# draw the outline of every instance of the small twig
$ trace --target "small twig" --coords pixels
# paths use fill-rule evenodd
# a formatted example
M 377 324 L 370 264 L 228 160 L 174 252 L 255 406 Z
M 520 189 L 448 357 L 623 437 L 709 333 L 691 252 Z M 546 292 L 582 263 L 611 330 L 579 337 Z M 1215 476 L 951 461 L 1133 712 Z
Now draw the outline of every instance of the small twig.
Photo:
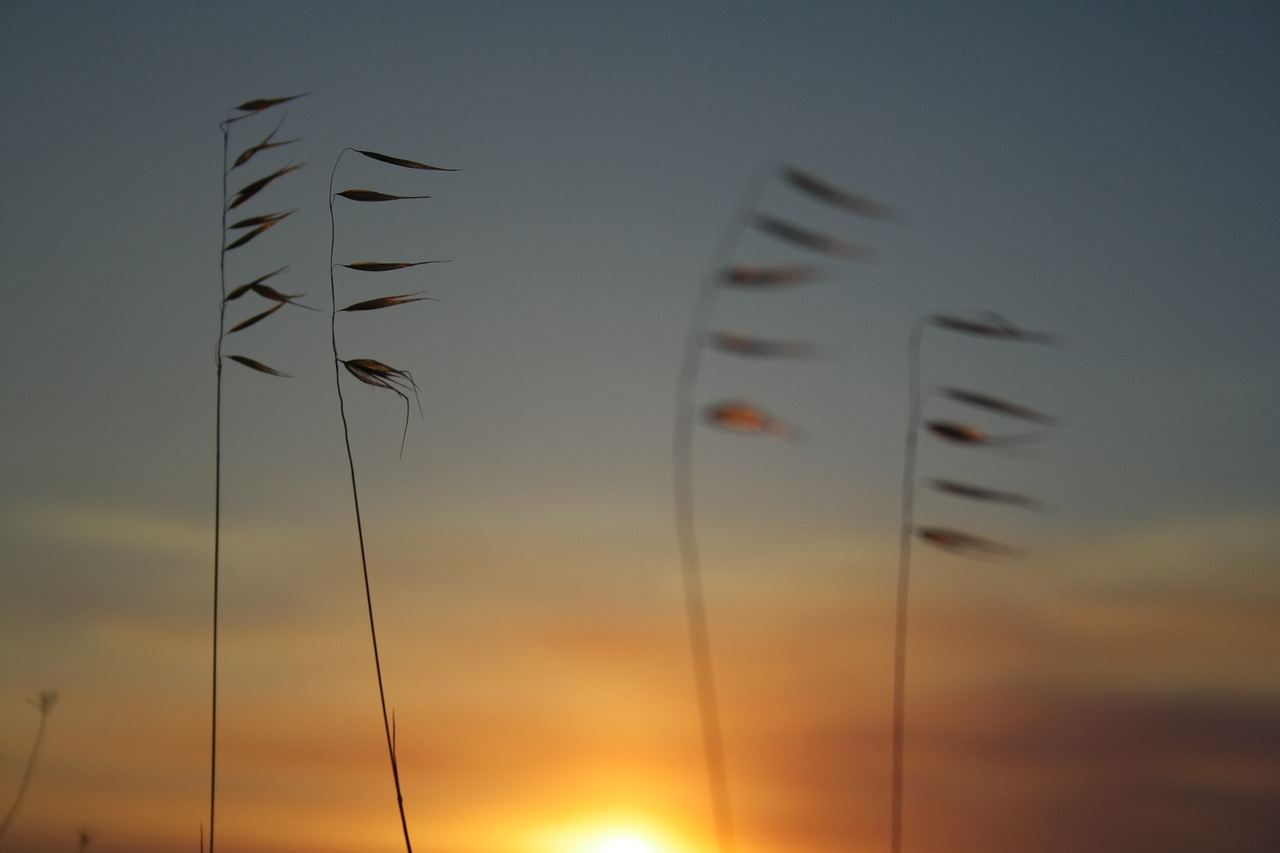
M 40 718 L 31 750 L 29 754 L 25 769 L 14 799 L 0 825 L 0 839 L 2 839 L 22 803 L 31 780 L 43 739 L 48 715 L 58 696 L 56 690 L 45 690 L 40 693 L 38 699 L 28 700 L 39 710 Z

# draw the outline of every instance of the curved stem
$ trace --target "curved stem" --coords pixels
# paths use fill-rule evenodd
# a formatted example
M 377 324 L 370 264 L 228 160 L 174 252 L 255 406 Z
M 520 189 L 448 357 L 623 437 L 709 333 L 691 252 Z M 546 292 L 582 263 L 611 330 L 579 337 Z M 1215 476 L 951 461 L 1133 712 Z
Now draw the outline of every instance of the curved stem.
M 23 800 L 33 774 L 45 731 L 47 717 L 50 709 L 56 698 L 56 693 L 50 691 L 41 694 L 39 702 L 33 702 L 40 711 L 40 719 L 35 737 L 21 781 L 14 799 L 3 819 L 0 823 L 0 838 L 2 838 L 16 814 Z
M 909 410 L 905 441 L 898 573 L 894 665 L 891 811 L 891 852 L 901 852 L 905 721 L 906 653 L 910 564 L 914 529 L 915 472 L 921 411 L 921 400 L 919 386 L 919 360 L 921 341 L 927 318 L 920 318 L 913 327 L 908 346 L 908 382 Z
M 335 224 L 333 208 L 333 184 L 338 164 L 345 152 L 355 150 L 349 147 L 343 149 L 335 163 L 329 182 L 329 208 L 331 231 L 329 258 L 329 269 L 331 304 L 331 341 L 334 360 L 335 382 L 351 481 L 354 510 L 377 682 L 386 739 L 404 839 L 408 853 L 413 852 L 405 813 L 391 721 L 388 714 L 376 632 L 376 628 L 356 474 L 341 383 L 341 366 L 336 337 L 336 291 L 334 279 Z
M 761 194 L 774 169 L 770 166 L 761 170 L 746 189 L 722 236 L 711 271 L 701 285 L 686 338 L 677 387 L 673 441 L 675 517 L 682 571 L 683 588 L 708 781 L 719 853 L 731 853 L 735 848 L 734 829 L 717 696 L 714 679 L 711 647 L 696 532 L 692 464 L 692 437 L 696 416 L 694 394 L 708 325 L 714 308 L 716 293 L 723 278 L 723 266 L 735 249 L 745 227 L 746 216 Z

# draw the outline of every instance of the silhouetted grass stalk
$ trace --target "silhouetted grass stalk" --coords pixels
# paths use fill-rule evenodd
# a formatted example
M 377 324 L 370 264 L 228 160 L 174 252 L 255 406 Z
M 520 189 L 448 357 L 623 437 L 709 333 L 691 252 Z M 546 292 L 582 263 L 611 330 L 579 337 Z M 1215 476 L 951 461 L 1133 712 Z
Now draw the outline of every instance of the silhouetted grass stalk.
M 920 355 L 924 331 L 931 327 L 993 339 L 1043 343 L 1053 342 L 1052 337 L 1018 328 L 993 313 L 985 320 L 969 320 L 941 315 L 924 315 L 913 324 L 908 343 L 908 415 L 905 438 L 897 580 L 893 684 L 891 811 L 891 852 L 900 853 L 902 844 L 905 734 L 905 690 L 907 667 L 908 609 L 912 546 L 917 536 L 943 549 L 968 555 L 1009 556 L 1014 551 L 998 543 L 961 531 L 934 527 L 918 528 L 915 521 L 916 467 L 924 401 L 920 386 Z M 943 389 L 945 397 L 1009 416 L 1044 424 L 1052 423 L 1048 417 L 1036 411 L 989 395 L 955 389 Z M 952 496 L 1029 507 L 1037 506 L 1035 501 L 1014 493 L 944 480 L 932 480 L 932 487 Z M 999 446 L 1010 442 L 992 438 L 965 424 L 930 422 L 929 427 L 938 437 L 963 444 Z
M 401 196 L 357 189 L 334 193 L 334 181 L 339 163 L 347 152 L 357 153 L 374 160 L 403 168 L 437 171 L 453 171 L 368 151 L 345 148 L 335 161 L 329 184 L 329 207 L 331 230 L 329 265 L 331 308 L 331 340 L 334 362 L 335 383 L 351 482 L 353 504 L 380 705 L 399 814 L 406 850 L 412 853 L 411 839 L 404 808 L 403 796 L 395 745 L 394 717 L 388 711 L 378 643 L 357 477 L 341 380 L 343 368 L 362 383 L 390 390 L 404 399 L 406 407 L 405 432 L 402 436 L 401 449 L 402 454 L 408 423 L 408 398 L 405 390 L 412 390 L 417 397 L 417 387 L 409 373 L 372 359 L 341 359 L 337 338 L 337 316 L 339 312 L 361 312 L 392 307 L 426 299 L 418 294 L 402 294 L 366 300 L 338 309 L 334 271 L 339 265 L 335 263 L 336 228 L 333 203 L 335 198 L 342 197 L 355 202 L 373 203 L 423 198 L 427 196 Z M 427 264 L 435 261 L 391 262 L 366 261 L 340 265 L 361 272 L 387 272 Z
M 697 701 L 717 845 L 720 853 L 732 853 L 737 844 L 727 769 L 696 526 L 692 455 L 693 432 L 698 416 L 695 393 L 704 348 L 708 345 L 739 356 L 796 358 L 809 356 L 811 348 L 802 342 L 765 340 L 735 333 L 709 333 L 718 291 L 723 286 L 756 289 L 795 285 L 815 279 L 817 271 L 808 266 L 763 267 L 729 263 L 749 227 L 805 249 L 849 260 L 867 260 L 870 254 L 862 247 L 800 227 L 755 210 L 770 180 L 776 178 L 820 201 L 859 215 L 886 218 L 893 214 L 889 208 L 846 192 L 799 170 L 771 165 L 761 169 L 747 185 L 723 233 L 713 259 L 712 270 L 699 289 L 686 338 L 677 382 L 673 439 L 673 478 L 675 519 Z M 708 423 L 738 432 L 769 434 L 782 438 L 795 437 L 794 428 L 747 401 L 734 400 L 713 405 L 706 413 Z
M 748 184 L 723 233 L 709 273 L 699 289 L 686 338 L 678 381 L 673 440 L 675 518 L 696 692 L 710 795 L 719 852 L 730 853 L 735 849 L 734 826 L 719 711 L 696 528 L 692 462 L 692 441 L 696 415 L 695 390 L 707 332 L 725 267 L 745 233 L 747 215 L 760 198 L 773 171 L 772 167 L 761 170 Z
M 30 753 L 20 782 L 13 801 L 0 824 L 0 840 L 2 840 L 19 809 L 31 781 L 43 740 L 48 716 L 58 697 L 57 691 L 52 690 L 41 691 L 38 698 L 30 701 L 39 711 L 40 717 Z
M 215 430 L 215 469 L 212 628 L 209 834 L 209 852 L 213 853 L 215 840 L 218 721 L 218 670 L 221 515 L 223 343 L 227 334 L 246 328 L 269 315 L 294 297 L 281 294 L 261 284 L 271 273 L 229 293 L 227 288 L 226 253 L 244 245 L 290 214 L 271 214 L 228 226 L 228 214 L 277 178 L 302 166 L 291 166 L 247 185 L 238 192 L 235 200 L 229 197 L 228 180 L 232 171 L 246 163 L 259 152 L 295 141 L 275 142 L 273 138 L 280 125 L 261 142 L 241 153 L 233 164 L 228 165 L 230 154 L 230 125 L 303 95 L 282 98 L 253 100 L 234 108 L 240 115 L 230 116 L 219 124 L 223 138 L 222 201 L 219 264 L 220 284 L 219 323 L 215 355 L 216 377 Z M 228 330 L 226 324 L 227 304 L 250 289 L 277 303 L 275 307 L 248 319 Z M 285 374 L 245 356 L 231 355 L 231 359 L 260 372 L 281 377 Z M 228 230 L 253 229 L 231 242 L 227 242 Z

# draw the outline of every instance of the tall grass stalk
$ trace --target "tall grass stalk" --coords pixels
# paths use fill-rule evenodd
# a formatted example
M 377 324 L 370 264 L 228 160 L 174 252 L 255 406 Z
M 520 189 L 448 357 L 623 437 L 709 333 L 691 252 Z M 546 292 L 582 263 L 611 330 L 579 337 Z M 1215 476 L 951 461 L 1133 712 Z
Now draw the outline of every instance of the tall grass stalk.
M 223 350 L 226 335 L 251 327 L 297 297 L 280 293 L 263 282 L 283 270 L 268 273 L 229 292 L 227 284 L 227 255 L 276 225 L 293 212 L 267 214 L 228 225 L 230 211 L 245 203 L 276 179 L 299 169 L 301 165 L 288 165 L 241 188 L 232 199 L 228 191 L 230 174 L 236 169 L 246 164 L 258 153 L 288 144 L 296 140 L 278 141 L 274 139 L 280 125 L 257 144 L 241 152 L 234 162 L 230 162 L 230 133 L 232 124 L 303 96 L 297 95 L 280 98 L 251 100 L 235 108 L 220 125 L 223 141 L 222 199 L 219 264 L 220 292 L 218 331 L 215 356 L 216 375 L 213 569 L 209 832 L 209 852 L 213 853 L 215 842 L 218 736 L 218 677 L 220 562 L 221 551 Z M 274 302 L 274 306 L 227 329 L 227 304 L 250 292 Z M 230 355 L 231 360 L 264 374 L 282 376 L 287 375 L 247 356 Z M 230 233 L 243 230 L 241 235 L 229 240 Z
M 744 234 L 747 212 L 756 205 L 772 173 L 772 168 L 762 169 L 748 184 L 723 233 L 710 271 L 699 289 L 684 346 L 682 362 L 677 384 L 673 441 L 674 508 L 687 622 L 707 777 L 719 853 L 731 853 L 735 848 L 735 835 L 723 741 L 697 535 L 693 481 L 692 443 L 696 414 L 695 393 L 707 332 L 725 267 Z
M 40 717 L 30 753 L 20 782 L 13 801 L 0 823 L 0 841 L 2 841 L 24 798 L 34 772 L 44 736 L 48 716 L 58 697 L 57 691 L 45 690 L 40 693 L 37 699 L 29 700 L 39 711 Z
M 913 323 L 908 342 L 908 409 L 903 467 L 894 643 L 892 733 L 891 816 L 890 850 L 895 853 L 902 850 L 905 732 L 905 696 L 907 672 L 908 606 L 913 541 L 918 538 L 943 549 L 966 555 L 988 557 L 1013 555 L 1014 551 L 1000 543 L 964 531 L 937 527 L 917 527 L 915 519 L 915 500 L 919 487 L 916 469 L 925 398 L 921 390 L 921 348 L 925 329 L 934 328 L 996 340 L 1048 343 L 1054 341 L 1050 336 L 1018 328 L 994 313 L 983 319 L 974 320 L 943 315 L 925 315 Z M 1052 421 L 1038 412 L 989 395 L 953 389 L 942 389 L 946 397 L 990 411 L 1044 425 Z M 955 497 L 1027 507 L 1036 506 L 1034 501 L 1014 493 L 945 480 L 932 480 L 932 487 Z M 967 425 L 933 421 L 928 425 L 935 436 L 962 444 L 1000 446 L 1003 442 Z
M 809 174 L 789 167 L 770 165 L 760 170 L 748 183 L 720 239 L 711 268 L 698 291 L 685 340 L 677 382 L 673 436 L 673 483 L 675 520 L 685 606 L 703 748 L 717 847 L 720 853 L 734 853 L 736 835 L 697 533 L 693 479 L 693 434 L 698 415 L 696 388 L 704 350 L 708 345 L 740 356 L 793 357 L 805 355 L 811 349 L 803 343 L 770 341 L 747 336 L 709 331 L 721 287 L 766 288 L 793 285 L 817 278 L 817 270 L 808 266 L 768 267 L 731 263 L 745 234 L 752 229 L 804 249 L 849 260 L 868 260 L 870 254 L 860 247 L 755 211 L 771 180 L 779 180 L 802 193 L 852 213 L 885 219 L 893 213 L 890 209 L 837 188 Z M 795 433 L 790 427 L 747 401 L 726 401 L 707 410 L 706 421 L 734 431 L 765 433 L 785 438 Z
M 333 201 L 339 197 L 359 203 L 375 203 L 423 198 L 427 196 L 402 196 L 361 189 L 351 189 L 335 193 L 334 182 L 342 157 L 349 152 L 401 168 L 437 171 L 454 171 L 369 151 L 346 148 L 336 158 L 329 182 L 329 208 L 331 229 L 330 252 L 331 340 L 334 362 L 335 385 L 351 482 L 353 505 L 379 699 L 398 810 L 406 850 L 412 853 L 411 839 L 405 811 L 395 743 L 394 715 L 388 712 L 377 634 L 358 484 L 342 385 L 343 369 L 363 383 L 391 391 L 401 397 L 405 404 L 405 426 L 400 448 L 402 454 L 408 426 L 409 406 L 407 391 L 413 391 L 416 400 L 418 389 L 410 373 L 369 358 L 342 359 L 339 352 L 336 318 L 340 312 L 362 312 L 393 307 L 427 299 L 418 293 L 400 294 L 361 301 L 338 309 L 334 271 L 340 266 L 364 273 L 383 273 L 428 264 L 436 261 L 390 262 L 364 261 L 340 265 L 335 263 L 336 229 Z

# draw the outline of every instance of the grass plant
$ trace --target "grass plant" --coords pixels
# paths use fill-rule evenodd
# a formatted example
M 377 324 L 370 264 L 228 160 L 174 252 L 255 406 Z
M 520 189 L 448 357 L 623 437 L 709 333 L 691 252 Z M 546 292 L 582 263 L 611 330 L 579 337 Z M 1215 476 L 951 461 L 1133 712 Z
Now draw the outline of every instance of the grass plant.
M 287 164 L 244 185 L 231 196 L 228 189 L 232 173 L 250 163 L 258 154 L 290 144 L 297 140 L 275 140 L 284 118 L 265 137 L 230 160 L 231 131 L 233 125 L 303 96 L 251 100 L 236 107 L 220 125 L 223 138 L 222 220 L 219 269 L 221 294 L 216 352 L 215 459 L 211 693 L 209 853 L 215 848 L 218 738 L 218 697 L 219 597 L 221 579 L 222 427 L 224 344 L 227 337 L 257 324 L 288 304 L 295 304 L 300 294 L 283 294 L 266 282 L 286 269 L 279 268 L 229 290 L 227 278 L 227 255 L 246 245 L 290 216 L 294 211 L 258 214 L 231 222 L 232 212 L 248 202 L 277 180 L 300 169 L 304 164 Z M 228 304 L 251 294 L 272 303 L 270 307 L 228 326 Z M 226 358 L 260 373 L 280 377 L 288 375 L 249 356 L 229 353 Z
M 28 701 L 39 710 L 40 717 L 35 736 L 23 774 L 13 800 L 0 823 L 0 843 L 3 838 L 20 807 L 30 784 L 41 748 L 49 714 L 58 697 L 57 691 L 45 689 L 36 699 Z
M 919 435 L 926 430 L 940 440 L 966 447 L 1009 447 L 1040 439 L 1054 419 L 1038 411 L 989 394 L 948 387 L 938 389 L 939 396 L 991 413 L 1036 425 L 1042 429 L 1031 433 L 992 435 L 968 423 L 936 420 L 922 421 L 927 400 L 920 387 L 920 353 L 925 330 L 938 329 L 987 339 L 1031 343 L 1053 343 L 1051 336 L 1017 327 L 998 315 L 990 314 L 980 319 L 959 318 L 947 315 L 926 315 L 914 322 L 908 344 L 908 389 L 909 407 L 905 441 L 895 629 L 894 664 L 890 850 L 897 853 L 902 849 L 908 606 L 912 548 L 915 538 L 953 554 L 986 559 L 1018 556 L 1018 550 L 1001 542 L 963 530 L 950 527 L 916 525 L 915 499 L 921 484 L 953 498 L 1034 509 L 1039 502 L 1019 493 L 946 479 L 934 479 L 919 484 L 916 473 Z
M 434 261 L 360 261 L 343 264 L 335 264 L 336 228 L 333 202 L 339 198 L 358 203 L 380 203 L 428 198 L 424 196 L 395 195 L 366 189 L 347 189 L 335 193 L 334 184 L 339 164 L 348 152 L 403 169 L 437 171 L 454 171 L 371 151 L 346 148 L 336 158 L 329 182 L 331 335 L 336 393 L 350 475 L 354 512 L 379 698 L 398 811 L 406 849 L 411 853 L 412 844 L 405 811 L 395 743 L 394 714 L 388 712 L 377 634 L 358 484 L 342 385 L 343 371 L 366 385 L 390 391 L 402 398 L 405 404 L 405 424 L 400 447 L 402 456 L 409 420 L 409 392 L 413 393 L 421 412 L 417 386 L 408 370 L 393 367 L 372 358 L 341 358 L 337 330 L 339 313 L 358 313 L 395 307 L 427 299 L 418 292 L 384 296 L 357 302 L 338 308 L 335 272 L 339 267 L 361 273 L 387 273 L 438 262 Z
M 761 265 L 734 261 L 744 234 L 753 230 L 814 253 L 845 260 L 870 261 L 873 253 L 861 246 L 756 210 L 769 184 L 778 182 L 812 199 L 857 215 L 885 219 L 895 215 L 891 208 L 845 191 L 806 172 L 785 166 L 770 165 L 761 170 L 748 184 L 723 233 L 711 269 L 698 292 L 687 335 L 676 389 L 673 459 L 674 508 L 686 614 L 707 777 L 718 853 L 734 853 L 736 834 L 725 755 L 695 517 L 692 451 L 694 426 L 700 419 L 711 425 L 736 432 L 794 439 L 800 435 L 794 426 L 746 399 L 723 400 L 703 409 L 700 417 L 695 392 L 704 351 L 709 347 L 736 356 L 773 358 L 806 357 L 814 350 L 804 342 L 778 340 L 710 329 L 718 294 L 723 289 L 782 289 L 820 279 L 822 270 L 813 265 Z

